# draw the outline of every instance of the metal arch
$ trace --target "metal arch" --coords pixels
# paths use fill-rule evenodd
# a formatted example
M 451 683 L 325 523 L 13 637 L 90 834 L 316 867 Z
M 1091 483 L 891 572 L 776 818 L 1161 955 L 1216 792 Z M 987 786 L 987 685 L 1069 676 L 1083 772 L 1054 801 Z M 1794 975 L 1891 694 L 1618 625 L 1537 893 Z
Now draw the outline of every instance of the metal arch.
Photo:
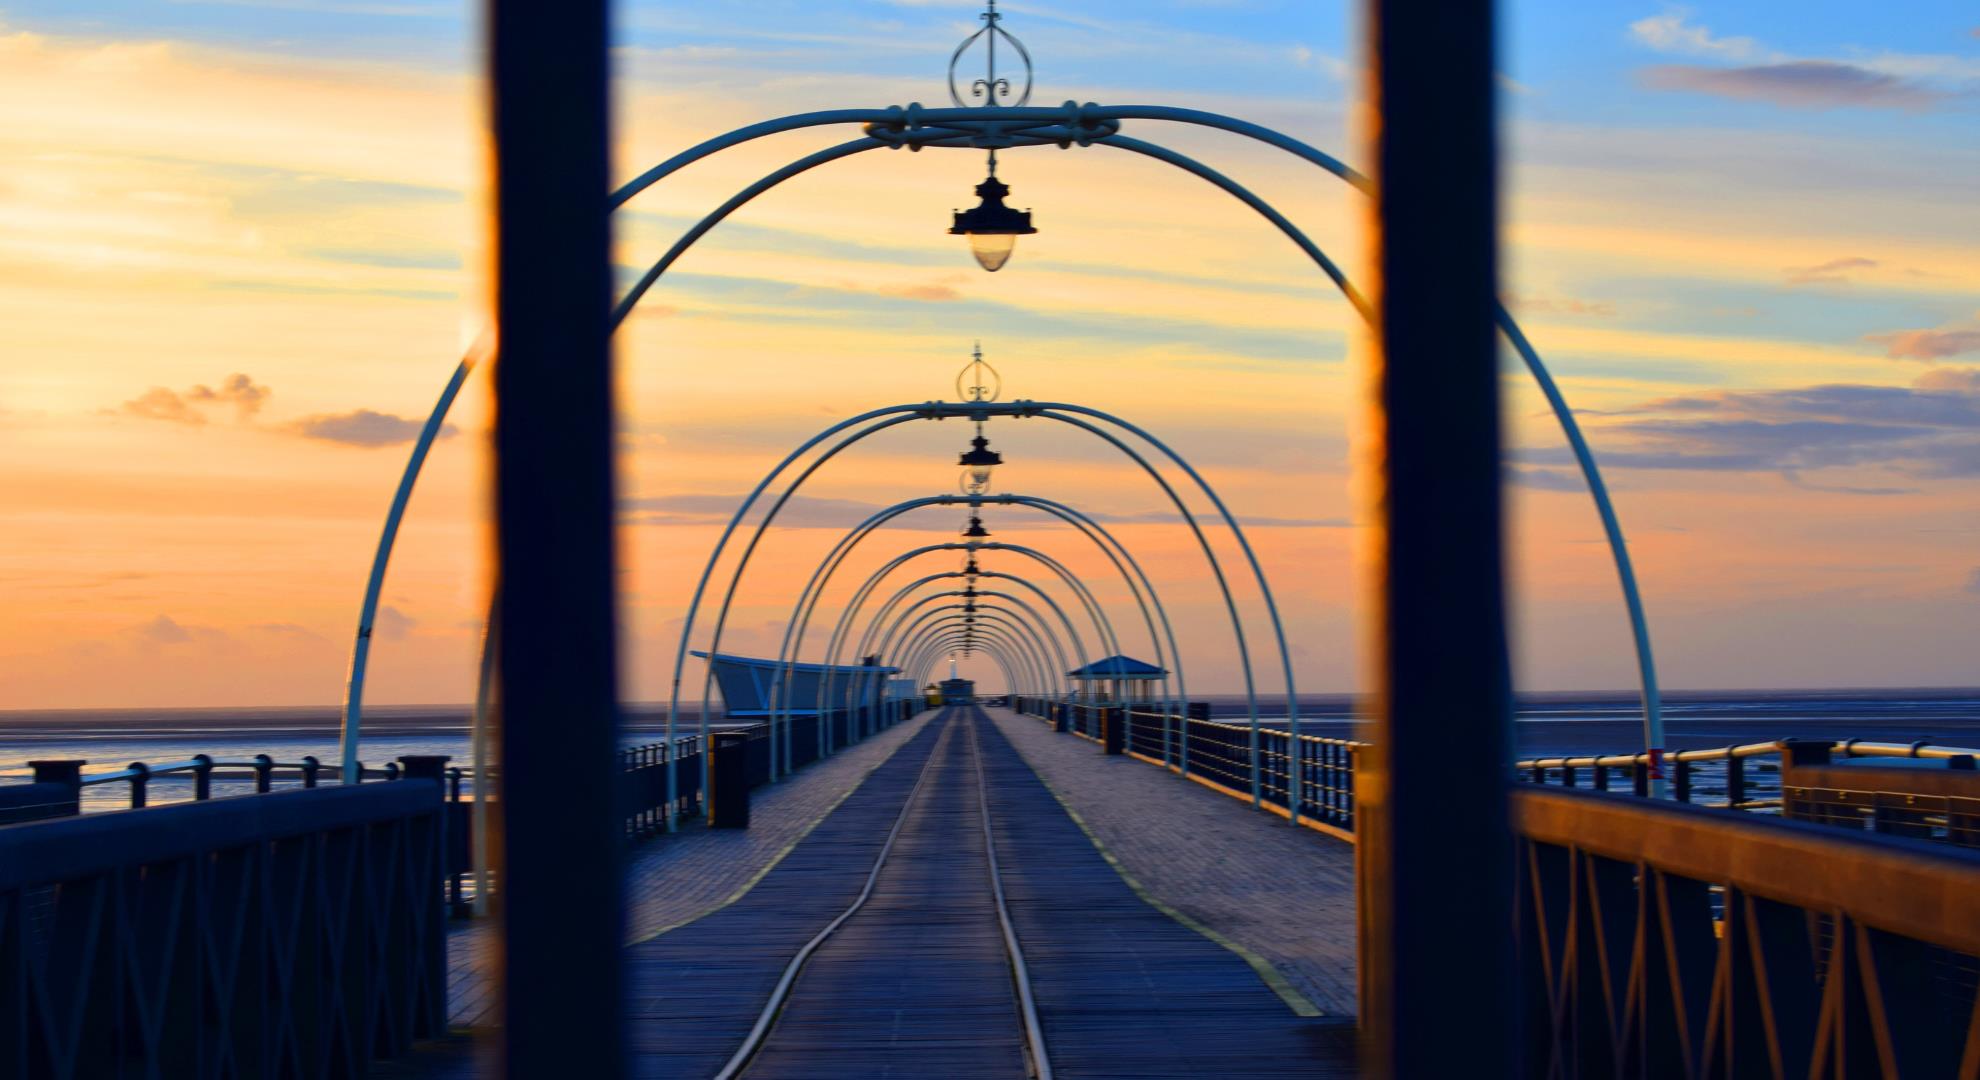
M 1015 641 L 1022 641 L 1025 635 L 1036 633 L 1034 629 L 1013 618 L 1007 618 L 1005 614 L 996 613 L 997 609 L 990 609 L 975 623 L 968 622 L 968 617 L 959 613 L 951 613 L 940 617 L 932 626 L 959 625 L 967 629 L 973 626 L 979 634 L 990 633 L 992 627 L 1008 628 Z
M 966 641 L 964 630 L 959 621 L 944 625 L 936 625 L 924 629 L 918 637 L 916 662 L 920 671 L 925 673 L 928 666 L 938 659 L 941 651 L 952 651 Z M 1033 648 L 1000 627 L 977 633 L 978 640 L 995 644 L 1006 650 L 1014 671 L 1021 671 L 1027 666 L 1035 666 L 1040 662 L 1027 652 Z
M 1365 320 L 1372 317 L 1373 310 L 1369 303 L 1349 281 L 1345 274 L 1322 249 L 1267 202 L 1222 174 L 1184 155 L 1155 144 L 1121 135 L 1096 140 L 1096 144 L 1133 151 L 1185 170 L 1209 181 L 1246 204 L 1277 227 L 1298 245 L 1335 284 L 1354 308 Z
M 1274 146 L 1327 170 L 1364 193 L 1374 190 L 1369 178 L 1316 148 L 1271 129 L 1226 115 L 1164 106 L 1104 106 L 1068 102 L 1058 109 L 990 107 L 928 110 L 917 103 L 906 108 L 827 110 L 773 119 L 716 136 L 666 160 L 611 193 L 607 208 L 616 209 L 667 175 L 722 150 L 777 133 L 830 124 L 867 124 L 867 135 L 889 146 L 974 145 L 993 127 L 1008 145 L 1088 145 L 1117 133 L 1121 120 L 1136 119 L 1177 122 L 1224 130 Z M 1629 610 L 1643 683 L 1647 740 L 1660 749 L 1662 722 L 1647 620 L 1616 515 L 1590 450 L 1537 355 L 1501 303 L 1497 317 L 1553 405 L 1599 508 Z M 364 664 L 373 601 L 361 618 L 347 689 L 344 728 L 347 758 L 354 753 L 360 731 Z M 395 504 L 374 560 L 372 579 L 381 581 L 403 509 Z M 429 428 L 438 429 L 470 364 L 463 361 L 428 421 Z M 400 485 L 408 493 L 425 458 L 425 445 L 416 446 Z M 699 587 L 687 621 L 698 609 Z M 676 660 L 676 687 L 684 658 Z
M 923 623 L 942 612 L 968 607 L 960 604 L 946 604 L 931 609 L 909 623 L 909 618 L 918 610 L 934 601 L 964 595 L 959 591 L 947 591 L 926 596 L 907 607 L 894 619 L 880 643 L 879 655 L 888 655 L 897 638 L 903 641 L 908 640 Z M 1061 643 L 1050 627 L 1036 611 L 1021 600 L 1016 601 L 1036 623 L 1035 633 L 1040 636 L 1041 642 L 1050 642 L 1052 654 L 1057 656 L 1063 665 L 1065 653 Z M 1039 674 L 1044 675 L 1047 669 L 1041 668 Z M 1041 650 L 1041 660 L 1046 658 Z
M 1067 662 L 1063 644 L 1050 624 L 1036 608 L 1019 596 L 993 590 L 978 590 L 977 595 L 1006 599 L 1017 605 L 1034 624 L 1043 640 L 1050 643 L 1052 656 L 1057 658 L 1059 669 L 1063 670 Z M 924 597 L 902 611 L 892 622 L 877 643 L 876 653 L 886 656 L 898 637 L 903 639 L 907 632 L 900 629 L 910 613 L 931 600 L 967 596 L 965 590 L 949 590 Z M 1053 675 L 1063 693 L 1065 677 L 1047 669 L 1044 673 Z M 868 625 L 869 632 L 879 624 L 881 616 L 877 615 Z M 1066 629 L 1070 632 L 1071 626 L 1067 622 Z M 977 605 L 988 609 L 989 605 Z
M 797 600 L 780 644 L 778 661 L 786 666 L 780 680 L 787 682 L 808 629 L 810 620 L 822 598 L 825 586 L 854 548 L 882 524 L 912 509 L 930 505 L 955 505 L 962 501 L 974 506 L 982 505 L 984 497 L 943 495 L 904 501 L 876 512 L 842 536 L 816 567 Z M 1012 497 L 992 496 L 989 501 L 1006 502 Z M 863 644 L 859 653 L 866 654 Z
M 959 647 L 963 640 L 960 631 L 950 631 L 947 637 L 939 636 L 931 637 L 923 648 L 922 658 L 917 661 L 918 682 L 929 677 L 929 670 L 940 658 L 943 653 Z M 991 653 L 1005 661 L 1006 679 L 1015 682 L 1020 680 L 1012 679 L 1012 667 L 1007 658 L 999 650 Z M 1010 650 L 1012 645 L 992 640 L 1000 650 Z
M 822 597 L 824 587 L 856 545 L 884 523 L 912 509 L 932 505 L 1025 505 L 1041 509 L 1073 524 L 1094 541 L 1122 575 L 1141 610 L 1157 652 L 1158 664 L 1162 659 L 1162 641 L 1155 637 L 1154 623 L 1140 589 L 1119 558 L 1109 549 L 1108 542 L 1125 554 L 1153 598 L 1155 587 L 1117 538 L 1084 515 L 1053 501 L 1024 496 L 961 496 L 943 495 L 903 501 L 874 513 L 841 538 L 816 568 L 798 599 L 786 628 L 779 654 L 780 663 L 792 657 L 793 633 L 800 648 L 811 617 Z M 1169 627 L 1168 617 L 1157 596 L 1154 600 L 1165 630 Z M 1168 637 L 1178 664 L 1178 678 L 1180 682 L 1180 655 L 1171 630 Z M 858 651 L 862 656 L 867 651 L 862 643 Z M 1164 690 L 1167 694 L 1167 678 L 1165 674 Z
M 877 627 L 899 600 L 912 591 L 934 580 L 962 575 L 958 571 L 922 579 L 903 588 L 876 614 L 863 635 L 859 653 L 867 656 L 870 641 L 873 655 L 887 656 L 901 631 L 901 626 L 913 612 L 932 600 L 968 596 L 964 590 L 949 590 L 928 595 L 905 607 L 893 619 L 877 642 L 871 640 L 872 631 Z M 994 595 L 1010 599 L 1021 607 L 1042 626 L 1049 626 L 1035 608 L 1021 598 L 1009 594 L 979 591 L 977 595 Z M 1054 639 L 1054 650 L 1063 662 L 1064 651 Z M 1064 624 L 1070 634 L 1073 629 L 1069 620 Z M 1065 615 L 1055 609 L 1063 621 Z
M 986 644 L 995 645 L 1005 650 L 1014 672 L 1022 670 L 1025 665 L 1034 665 L 1038 662 L 1026 655 L 1026 646 L 1001 628 L 979 629 L 971 636 L 959 622 L 929 627 L 926 637 L 926 644 L 942 643 L 938 647 L 948 652 L 969 644 L 980 646 Z M 922 670 L 940 654 L 932 656 L 924 654 Z
M 1084 412 L 1115 423 L 1133 432 L 1139 429 L 1098 411 L 1054 404 L 1038 414 L 1078 427 L 1106 441 L 1138 463 L 1169 497 L 1209 559 L 1232 622 L 1245 677 L 1249 720 L 1249 755 L 1252 763 L 1251 794 L 1254 809 L 1262 804 L 1257 695 L 1248 646 L 1232 592 L 1200 526 L 1174 489 L 1153 465 L 1117 437 L 1079 419 L 1049 411 L 1058 408 Z M 1299 730 L 1296 696 L 1292 681 L 1289 651 L 1270 591 L 1254 557 L 1251 564 L 1272 616 L 1286 673 L 1288 707 L 1292 739 L 1289 744 L 1297 751 Z M 1211 498 L 1239 539 L 1249 557 L 1250 551 L 1237 524 L 1213 492 Z M 1182 460 L 1159 441 L 1143 436 L 1177 462 Z M 1208 492 L 1208 485 L 1184 462 L 1183 468 Z M 1298 794 L 1297 768 L 1291 768 L 1291 793 Z M 1298 820 L 1298 801 L 1291 798 L 1289 809 L 1295 824 Z
M 1061 643 L 1037 614 L 1024 605 L 1031 622 L 1024 622 L 1024 631 L 1037 647 L 1038 668 L 1036 673 L 1042 683 L 1050 678 L 1052 669 L 1048 666 L 1053 656 L 1057 656 L 1063 665 L 1064 652 Z M 904 631 L 899 632 L 901 641 L 910 640 L 915 631 L 932 616 L 938 615 L 942 612 L 956 610 L 964 606 L 951 604 L 935 608 L 919 617 Z M 979 605 L 979 610 L 1008 610 L 1000 608 Z M 890 628 L 890 638 L 894 635 Z M 1050 646 L 1049 655 L 1046 647 Z
M 357 783 L 363 693 L 370 643 L 389 558 L 419 474 L 432 445 L 442 429 L 446 416 L 472 368 L 489 353 L 492 336 L 485 334 L 474 343 L 460 361 L 443 390 L 438 404 L 419 432 L 387 514 L 367 580 L 347 678 L 340 749 L 340 783 Z
M 864 596 L 892 569 L 919 555 L 938 550 L 973 550 L 980 545 L 973 544 L 947 543 L 945 544 L 924 546 L 897 557 L 867 580 L 861 589 L 860 595 Z M 1089 608 L 1088 613 L 1096 618 L 1096 625 L 1104 625 L 1105 617 L 1097 608 Z M 1066 582 L 1078 595 L 1081 587 L 1075 580 Z M 835 630 L 835 634 L 842 633 L 848 615 L 842 615 L 840 628 Z M 1045 600 L 1058 611 L 1056 603 L 1040 590 L 1040 594 Z M 787 720 L 784 725 L 784 736 L 787 741 L 790 737 L 790 726 Z M 801 641 L 805 629 L 800 628 L 797 640 Z M 786 751 L 786 760 L 789 761 L 789 749 L 787 744 Z M 1111 639 L 1111 633 L 1103 633 L 1104 637 Z M 1064 577 L 1062 567 L 1060 572 Z M 1065 617 L 1061 611 L 1061 618 Z M 837 655 L 835 649 L 833 655 Z
M 964 576 L 961 572 L 948 572 L 926 576 L 905 586 L 894 594 L 875 616 L 862 638 L 858 653 L 863 656 L 871 654 L 887 656 L 893 636 L 909 612 L 905 611 L 893 622 L 888 634 L 878 649 L 869 649 L 869 638 L 873 627 L 886 617 L 896 604 L 913 590 L 935 581 Z M 1053 605 L 1054 612 L 1064 621 L 1067 630 L 1077 640 L 1077 632 L 1063 612 Z M 1055 650 L 1063 657 L 1063 651 L 1054 637 Z M 961 591 L 953 591 L 948 593 L 938 594 L 943 596 L 962 595 Z M 1051 604 L 1050 597 L 1046 596 L 1046 601 Z
M 997 577 L 1029 589 L 1051 609 L 1051 613 L 1059 617 L 1059 622 L 1071 640 L 1074 656 L 1086 656 L 1085 643 L 1079 640 L 1079 631 L 1051 595 L 1024 577 L 987 571 L 979 577 Z M 1065 694 L 1065 677 L 1062 673 L 1068 668 L 1063 643 L 1051 628 L 1051 624 L 1027 601 L 1007 593 L 993 593 L 999 596 L 1007 596 L 1028 610 L 1038 620 L 1039 631 L 1051 640 L 1051 654 L 1057 657 L 1057 667 L 1047 671 L 1049 684 L 1056 684 L 1058 694 Z M 883 656 L 901 625 L 901 618 L 905 618 L 905 611 L 902 616 L 897 616 L 879 643 L 879 651 Z M 885 616 L 885 608 L 880 612 L 876 612 L 867 624 L 867 632 L 860 636 L 868 636 Z M 958 573 L 949 573 L 938 577 L 963 577 Z M 950 596 L 962 596 L 962 591 L 950 591 Z M 992 594 L 992 591 L 978 591 L 978 594 Z
M 952 571 L 927 576 L 903 586 L 875 614 L 862 633 L 858 650 L 861 655 L 874 654 L 885 656 L 903 621 L 914 610 L 933 599 L 968 595 L 962 590 L 950 590 L 928 595 L 900 609 L 891 622 L 886 622 L 894 609 L 915 590 L 932 582 L 965 576 L 962 572 Z M 1060 608 L 1051 605 L 1073 642 L 1074 655 L 1084 655 L 1083 643 L 1079 640 L 1076 629 Z M 876 641 L 872 640 L 873 631 L 885 621 L 889 629 Z M 1051 604 L 1050 597 L 1040 592 L 1041 597 Z M 1037 589 L 1028 582 L 1024 582 L 1028 586 Z
M 875 586 L 891 571 L 908 560 L 934 550 L 1012 550 L 1045 564 L 1082 602 L 1108 648 L 1118 648 L 1118 640 L 1104 610 L 1086 589 L 1084 585 L 1061 564 L 1040 552 L 1017 545 L 972 542 L 967 544 L 932 545 L 917 549 L 898 557 L 873 574 L 849 602 L 827 645 L 826 664 L 835 663 L 845 632 Z M 1052 601 L 1040 589 L 1038 595 Z
M 616 330 L 643 296 L 674 262 L 716 225 L 736 210 L 779 184 L 813 168 L 847 156 L 882 147 L 884 143 L 869 137 L 862 137 L 804 157 L 769 174 L 744 189 L 704 217 L 678 239 L 662 258 L 646 271 L 628 292 L 615 304 L 611 315 L 610 326 Z
M 1122 542 L 1092 518 L 1063 503 L 1035 496 L 1008 495 L 934 496 L 900 502 L 877 512 L 843 536 L 814 571 L 788 621 L 779 654 L 780 662 L 789 654 L 793 629 L 808 622 L 822 592 L 823 580 L 829 580 L 852 548 L 883 523 L 910 510 L 929 505 L 1020 505 L 1042 510 L 1078 528 L 1101 549 L 1122 576 L 1141 611 L 1155 649 L 1157 666 L 1165 666 L 1165 660 L 1174 662 L 1178 689 L 1186 700 L 1186 684 L 1180 652 L 1167 613 L 1152 582 Z M 1149 608 L 1152 603 L 1169 643 L 1169 657 L 1165 657 L 1161 638 L 1157 636 Z M 1173 712 L 1177 699 L 1171 694 L 1166 667 L 1162 680 L 1164 697 Z M 868 651 L 863 641 L 857 653 L 864 656 Z M 1181 767 L 1186 772 L 1186 747 Z M 1163 761 L 1169 760 L 1166 745 Z
M 1034 124 L 1060 122 L 1077 131 L 1090 124 L 1114 123 L 1117 131 L 1061 142 L 1106 142 L 1111 136 L 1119 148 L 1134 150 L 1183 168 L 1217 184 L 1277 224 L 1331 276 L 1365 318 L 1368 311 L 1339 270 L 1314 245 L 1262 201 L 1216 172 L 1162 147 L 1117 135 L 1118 122 L 1127 119 L 1170 121 L 1220 129 L 1258 140 L 1321 167 L 1366 194 L 1374 191 L 1371 179 L 1309 144 L 1248 121 L 1205 111 L 1154 106 L 1107 107 L 1069 103 L 1058 110 L 1022 109 L 892 110 L 884 121 L 865 121 L 872 137 L 875 123 L 898 134 L 941 125 L 993 124 L 1022 121 Z M 1580 465 L 1603 524 L 1630 618 L 1644 697 L 1646 740 L 1657 750 L 1662 744 L 1661 703 L 1648 627 L 1639 589 L 1617 515 L 1590 449 L 1546 368 L 1502 303 L 1495 305 L 1498 320 L 1545 394 Z M 810 114 L 771 122 L 796 127 L 844 121 L 825 119 L 825 114 Z M 642 187 L 666 174 L 657 170 L 634 182 Z M 761 135 L 734 133 L 742 142 Z M 626 199 L 639 190 L 628 184 Z
M 950 652 L 962 644 L 962 628 L 958 626 L 930 626 L 917 639 L 917 684 L 927 677 L 927 669 L 939 659 L 942 652 Z M 1024 648 L 1002 630 L 997 630 L 992 634 L 986 634 L 983 639 L 1011 652 L 1007 659 L 1015 670 L 1023 671 L 1027 664 L 1037 663 L 1017 659 L 1024 655 Z
M 804 469 L 770 507 L 740 555 L 737 567 L 732 574 L 716 618 L 709 649 L 711 656 L 719 650 L 720 642 L 739 582 L 769 525 L 805 480 L 840 452 L 871 434 L 913 419 L 912 414 L 887 416 L 840 440 Z M 669 747 L 674 744 L 674 716 L 678 710 L 678 686 L 681 667 L 684 663 L 693 611 L 689 611 L 677 656 L 674 689 L 666 720 L 666 736 Z M 707 665 L 698 722 L 703 745 L 707 745 L 709 705 L 714 684 L 713 661 Z M 764 486 L 791 461 L 789 457 L 771 474 L 732 519 L 732 527 L 750 507 Z M 703 791 L 711 783 L 712 755 L 704 754 L 701 759 Z M 669 770 L 669 814 L 673 813 L 675 779 L 673 771 Z M 722 548 L 718 545 L 707 570 L 711 573 Z M 797 453 L 804 453 L 816 441 L 805 444 Z M 671 815 L 668 827 L 673 828 Z M 833 430 L 843 430 L 839 424 Z

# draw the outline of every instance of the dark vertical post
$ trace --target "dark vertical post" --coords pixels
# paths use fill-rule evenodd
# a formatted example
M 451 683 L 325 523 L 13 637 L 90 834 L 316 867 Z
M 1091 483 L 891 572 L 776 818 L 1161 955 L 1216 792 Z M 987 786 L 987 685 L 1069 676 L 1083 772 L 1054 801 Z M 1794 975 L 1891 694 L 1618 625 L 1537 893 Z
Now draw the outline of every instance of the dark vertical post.
M 610 1079 L 624 1074 L 620 785 L 614 782 L 617 717 L 613 531 L 612 397 L 608 320 L 610 307 L 607 0 L 489 0 L 488 32 L 494 155 L 496 360 L 494 435 L 500 703 L 503 996 L 501 1030 L 505 1068 L 510 1077 L 586 1076 Z
M 1492 0 L 1369 0 L 1368 11 L 1375 174 L 1376 358 L 1370 517 L 1376 523 L 1373 776 L 1361 785 L 1364 870 L 1363 1074 L 1373 1077 L 1510 1077 L 1515 1071 L 1512 845 L 1508 819 L 1510 700 L 1502 573 L 1501 446 L 1496 329 L 1496 204 Z
M 750 798 L 748 770 L 749 733 L 742 731 L 725 731 L 712 734 L 711 789 L 708 798 L 709 815 L 708 822 L 711 828 L 749 828 Z

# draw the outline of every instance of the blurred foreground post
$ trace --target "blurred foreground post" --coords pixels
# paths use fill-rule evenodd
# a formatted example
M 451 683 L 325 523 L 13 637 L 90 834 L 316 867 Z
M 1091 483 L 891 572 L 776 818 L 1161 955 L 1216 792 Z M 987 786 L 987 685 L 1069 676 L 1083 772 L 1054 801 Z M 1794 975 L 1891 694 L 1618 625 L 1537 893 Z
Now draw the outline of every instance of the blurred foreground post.
M 499 895 L 503 956 L 502 1050 L 507 1076 L 613 1078 L 623 1074 L 621 822 L 616 804 L 616 709 L 609 271 L 606 0 L 488 0 L 489 55 L 495 161 L 497 357 L 495 441 L 499 649 L 501 870 Z
M 1373 762 L 1362 789 L 1361 846 L 1363 1071 L 1380 1078 L 1513 1076 L 1512 848 L 1506 812 L 1510 708 L 1502 577 L 1500 434 L 1494 318 L 1496 217 L 1492 3 L 1487 0 L 1371 0 L 1368 10 L 1377 220 L 1374 231 L 1379 355 L 1374 373 L 1376 474 L 1365 478 L 1376 525 Z

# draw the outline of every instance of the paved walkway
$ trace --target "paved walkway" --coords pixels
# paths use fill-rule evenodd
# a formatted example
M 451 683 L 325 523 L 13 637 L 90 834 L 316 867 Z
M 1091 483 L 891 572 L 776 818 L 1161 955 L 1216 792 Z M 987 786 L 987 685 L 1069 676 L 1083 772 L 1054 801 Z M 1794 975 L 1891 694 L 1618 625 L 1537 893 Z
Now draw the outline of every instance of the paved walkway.
M 633 944 L 703 916 L 743 892 L 904 743 L 922 729 L 936 713 L 928 712 L 848 747 L 786 779 L 752 792 L 751 828 L 743 830 L 714 830 L 697 821 L 685 823 L 677 834 L 637 844 L 628 867 L 628 938 Z M 461 924 L 449 938 L 449 1016 L 452 1027 L 477 1027 L 490 1023 L 495 1001 L 486 968 L 494 936 L 491 922 Z
M 1353 845 L 1309 829 L 1292 827 L 1279 817 L 1253 810 L 1244 801 L 1165 773 L 1160 767 L 1127 756 L 1107 758 L 1095 742 L 1055 732 L 1042 720 L 995 708 L 984 710 L 1031 767 L 1117 865 L 1150 898 L 1217 936 L 1274 974 L 1322 1014 L 1346 1017 L 1356 1012 Z

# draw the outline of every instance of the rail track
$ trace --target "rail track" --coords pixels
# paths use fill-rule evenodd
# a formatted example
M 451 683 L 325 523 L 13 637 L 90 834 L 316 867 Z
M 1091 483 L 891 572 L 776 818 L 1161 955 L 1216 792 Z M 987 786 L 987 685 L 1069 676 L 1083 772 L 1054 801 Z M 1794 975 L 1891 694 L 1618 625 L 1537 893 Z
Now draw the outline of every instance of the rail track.
M 940 719 L 943 729 L 888 831 L 858 896 L 792 956 L 744 1040 L 717 1075 L 719 1079 L 888 1075 L 1007 1076 L 1020 1074 L 1051 1080 L 1053 1071 L 1022 948 L 1008 907 L 997 852 L 978 731 L 983 717 L 973 706 L 956 706 Z

